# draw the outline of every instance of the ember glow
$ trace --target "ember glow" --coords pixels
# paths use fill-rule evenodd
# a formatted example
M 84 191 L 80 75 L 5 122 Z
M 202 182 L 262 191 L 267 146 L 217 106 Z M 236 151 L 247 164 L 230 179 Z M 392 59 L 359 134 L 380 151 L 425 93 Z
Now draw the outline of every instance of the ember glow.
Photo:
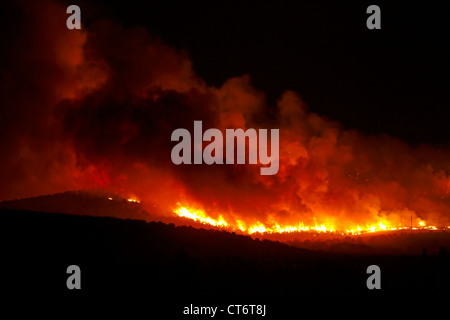
M 126 200 L 129 202 L 138 203 L 140 203 L 140 201 L 136 199 L 131 198 Z

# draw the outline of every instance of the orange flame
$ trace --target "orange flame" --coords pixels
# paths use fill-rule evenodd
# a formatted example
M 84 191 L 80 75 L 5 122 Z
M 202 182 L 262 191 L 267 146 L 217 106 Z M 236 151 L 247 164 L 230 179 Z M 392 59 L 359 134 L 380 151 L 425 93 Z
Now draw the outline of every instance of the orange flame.
M 426 226 L 426 221 L 418 221 L 419 227 L 403 227 L 399 226 L 395 227 L 389 221 L 385 220 L 380 221 L 377 225 L 368 225 L 363 228 L 359 226 L 343 229 L 338 228 L 330 224 L 316 224 L 312 226 L 308 226 L 301 222 L 295 225 L 281 225 L 275 222 L 265 222 L 258 221 L 251 223 L 247 223 L 242 220 L 238 219 L 234 221 L 226 221 L 222 215 L 218 215 L 216 219 L 211 217 L 202 209 L 194 209 L 189 206 L 177 203 L 177 207 L 172 211 L 180 217 L 189 219 L 203 224 L 208 226 L 224 228 L 235 231 L 239 231 L 249 234 L 272 234 L 276 233 L 278 234 L 300 232 L 335 233 L 346 235 L 358 235 L 366 233 L 370 233 L 384 231 L 390 231 L 411 229 L 414 230 L 422 229 L 427 230 L 440 230 L 435 226 Z M 447 229 L 450 227 L 443 227 Z
M 130 198 L 126 200 L 129 202 L 138 203 L 140 203 L 140 201 L 136 199 Z

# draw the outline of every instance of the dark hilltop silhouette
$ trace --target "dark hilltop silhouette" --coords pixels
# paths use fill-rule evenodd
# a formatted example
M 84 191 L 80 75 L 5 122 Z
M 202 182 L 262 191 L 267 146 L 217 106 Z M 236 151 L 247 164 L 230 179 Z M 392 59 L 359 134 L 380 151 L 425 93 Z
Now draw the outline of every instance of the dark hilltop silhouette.
M 301 249 L 276 241 L 253 239 L 249 236 L 216 230 L 209 230 L 158 222 L 147 222 L 143 220 L 85 216 L 2 208 L 0 212 L 2 221 L 3 263 L 8 291 L 18 294 L 29 293 L 71 295 L 75 292 L 66 288 L 66 268 L 74 263 L 82 269 L 82 295 L 114 294 L 118 295 L 131 294 L 179 297 L 193 296 L 206 297 L 238 296 L 251 297 L 306 297 L 327 295 L 336 296 L 415 296 L 448 297 L 450 282 L 450 256 L 445 247 L 437 254 L 429 254 L 425 249 L 420 255 L 385 255 L 343 254 Z M 367 267 L 373 264 L 380 266 L 382 273 L 382 290 L 367 290 Z M 135 217 L 141 209 L 128 204 L 123 210 L 136 210 Z M 91 201 L 94 209 L 96 201 L 88 199 L 85 204 Z M 3 202 L 0 207 L 8 206 Z

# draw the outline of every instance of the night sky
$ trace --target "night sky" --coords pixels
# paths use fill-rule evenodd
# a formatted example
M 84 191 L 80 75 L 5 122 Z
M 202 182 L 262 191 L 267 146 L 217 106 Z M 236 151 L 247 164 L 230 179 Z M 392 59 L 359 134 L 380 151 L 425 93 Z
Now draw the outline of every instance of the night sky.
M 284 90 L 289 89 L 298 92 L 313 111 L 342 123 L 347 128 L 354 128 L 369 134 L 385 133 L 402 139 L 413 145 L 422 143 L 446 145 L 450 136 L 448 129 L 448 61 L 449 51 L 446 40 L 449 28 L 445 11 L 436 4 L 382 1 L 313 1 L 266 2 L 256 1 L 212 1 L 205 3 L 194 1 L 122 1 L 114 2 L 107 0 L 83 6 L 82 2 L 83 21 L 88 27 L 90 22 L 102 17 L 114 19 L 118 24 L 126 26 L 146 26 L 152 35 L 160 37 L 165 43 L 186 51 L 193 61 L 195 71 L 210 85 L 219 86 L 230 77 L 249 74 L 255 87 L 267 93 L 268 104 L 273 106 Z M 381 7 L 382 30 L 368 30 L 366 26 L 366 7 L 375 3 Z

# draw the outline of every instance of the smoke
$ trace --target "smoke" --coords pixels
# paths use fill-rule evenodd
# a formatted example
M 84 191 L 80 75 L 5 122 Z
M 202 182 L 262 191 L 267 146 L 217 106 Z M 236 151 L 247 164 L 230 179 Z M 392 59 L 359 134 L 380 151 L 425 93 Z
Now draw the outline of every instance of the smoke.
M 425 146 L 413 148 L 401 141 L 388 136 L 368 136 L 356 131 L 343 129 L 339 124 L 309 111 L 299 95 L 291 91 L 284 92 L 275 106 L 267 106 L 265 94 L 253 88 L 249 75 L 229 79 L 219 88 L 210 86 L 193 72 L 192 62 L 186 54 L 172 48 L 139 27 L 125 29 L 107 20 L 98 21 L 80 31 L 66 29 L 66 6 L 54 1 L 38 1 L 19 6 L 22 19 L 14 22 L 17 28 L 14 39 L 6 50 L 5 63 L 1 71 L 0 94 L 1 142 L 3 154 L 0 161 L 0 199 L 10 199 L 77 189 L 100 188 L 134 195 L 152 210 L 156 204 L 163 212 L 169 212 L 180 202 L 204 209 L 214 218 L 220 214 L 228 221 L 242 220 L 249 224 L 258 221 L 285 224 L 304 224 L 327 223 L 334 226 L 361 225 L 387 219 L 394 224 L 407 223 L 410 215 L 434 224 L 448 224 L 450 220 L 450 155 L 448 150 L 440 150 Z M 256 165 L 174 165 L 169 155 L 175 143 L 170 140 L 172 131 L 183 127 L 193 132 L 193 120 L 203 120 L 203 129 L 255 128 L 280 129 L 280 167 L 277 175 L 261 176 Z

